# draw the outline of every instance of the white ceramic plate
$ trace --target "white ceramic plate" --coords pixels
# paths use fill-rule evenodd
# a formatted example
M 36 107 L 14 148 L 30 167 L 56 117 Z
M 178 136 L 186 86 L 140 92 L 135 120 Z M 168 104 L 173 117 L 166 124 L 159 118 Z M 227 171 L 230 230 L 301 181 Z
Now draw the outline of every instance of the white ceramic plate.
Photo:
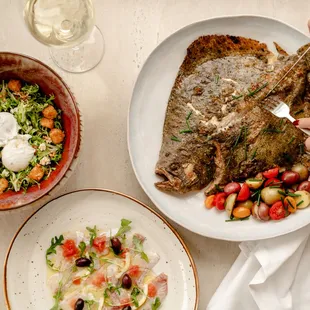
M 17 233 L 12 242 L 7 255 L 4 267 L 4 291 L 8 309 L 15 310 L 35 310 L 50 309 L 53 304 L 51 293 L 46 283 L 47 277 L 45 258 L 45 251 L 50 245 L 51 238 L 64 232 L 74 230 L 83 230 L 87 226 L 96 226 L 102 229 L 106 229 L 118 227 L 122 218 L 132 219 L 132 231 L 140 232 L 148 238 L 146 246 L 157 252 L 162 257 L 154 269 L 155 273 L 165 272 L 168 276 L 168 294 L 160 309 L 165 310 L 177 309 L 182 310 L 198 310 L 198 278 L 195 265 L 187 248 L 178 234 L 169 224 L 166 220 L 145 205 L 131 197 L 116 192 L 94 189 L 73 192 L 55 199 L 41 208 L 26 221 Z
M 169 37 L 158 46 L 148 58 L 141 71 L 135 86 L 129 111 L 128 126 L 128 142 L 131 159 L 137 177 L 144 190 L 158 208 L 167 216 L 179 224 L 192 231 L 202 235 L 214 238 L 236 241 L 264 239 L 288 233 L 304 226 L 310 222 L 310 208 L 300 211 L 286 219 L 278 222 L 272 221 L 265 223 L 261 223 L 253 219 L 241 222 L 225 222 L 226 216 L 225 212 L 220 213 L 215 210 L 206 210 L 203 205 L 204 197 L 203 191 L 185 196 L 172 195 L 161 192 L 155 188 L 154 183 L 162 179 L 155 175 L 154 171 L 161 145 L 164 120 L 169 96 L 180 66 L 186 54 L 187 47 L 201 35 L 216 34 L 226 34 L 253 38 L 266 43 L 270 49 L 276 52 L 273 46 L 274 40 L 278 43 L 287 51 L 293 53 L 301 46 L 309 42 L 309 38 L 294 28 L 276 20 L 268 18 L 255 16 L 237 16 L 233 17 L 223 17 L 202 21 L 188 26 L 178 31 Z

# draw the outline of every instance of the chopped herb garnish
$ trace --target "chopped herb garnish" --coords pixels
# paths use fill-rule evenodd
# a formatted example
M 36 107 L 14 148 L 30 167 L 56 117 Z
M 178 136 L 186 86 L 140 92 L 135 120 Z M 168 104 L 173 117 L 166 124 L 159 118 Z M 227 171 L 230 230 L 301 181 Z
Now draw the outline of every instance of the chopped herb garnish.
M 194 132 L 190 129 L 185 129 L 187 130 L 182 130 L 178 133 L 182 134 L 186 133 L 190 133 Z
M 121 286 L 115 286 L 111 283 L 108 283 L 107 287 L 104 291 L 104 295 L 103 293 L 104 299 L 104 303 L 109 306 L 113 307 L 113 305 L 110 301 L 110 297 L 109 292 L 110 294 L 116 292 L 117 292 L 118 295 L 120 295 L 120 290 Z
M 220 77 L 218 74 L 216 74 L 214 80 L 215 80 L 215 84 L 218 84 Z
M 257 153 L 257 149 L 259 148 L 256 148 L 253 153 L 251 157 L 251 161 L 252 160 L 256 157 Z
M 263 89 L 268 85 L 268 82 L 264 84 L 260 87 L 252 91 L 249 91 L 248 97 L 249 96 L 253 96 L 259 92 Z
M 296 115 L 297 115 L 304 112 L 304 111 L 305 110 L 301 109 L 297 111 L 293 114 Z
M 305 146 L 302 142 L 300 145 L 299 143 L 300 153 L 301 155 L 305 153 Z
M 261 182 L 264 180 L 260 179 L 248 179 L 248 181 L 255 182 Z
M 268 186 L 271 188 L 281 188 L 281 186 L 277 185 L 279 186 Z
M 137 287 L 135 286 L 132 291 L 131 294 L 131 298 L 133 303 L 135 307 L 139 307 L 139 303 L 137 299 L 137 297 L 141 292 L 141 290 Z
M 257 205 L 260 206 L 261 196 L 261 190 L 259 190 L 258 193 L 258 199 L 257 197 L 258 201 L 257 199 Z
M 250 216 L 243 218 L 234 218 L 227 220 L 225 220 L 225 222 L 229 222 L 240 221 L 249 220 Z
M 187 129 L 183 130 L 179 130 L 181 131 L 178 133 L 182 134 L 187 133 L 191 133 L 193 132 L 190 126 L 189 121 L 190 118 L 192 114 L 192 111 L 190 111 L 186 118 L 186 121 Z
M 177 136 L 173 135 L 171 138 L 171 140 L 178 142 L 182 142 L 181 141 Z
M 292 192 L 287 192 L 287 196 L 294 197 L 299 197 L 302 195 L 291 193 Z
M 52 254 L 56 254 L 56 248 L 57 246 L 61 246 L 63 243 L 64 239 L 63 235 L 58 236 L 60 237 L 55 236 L 55 237 L 51 239 L 51 243 L 50 247 L 46 250 L 46 261 L 48 265 L 52 268 L 53 268 L 54 264 L 49 260 L 48 256 Z
M 244 127 L 241 127 L 239 134 L 236 139 L 234 144 L 232 148 L 231 157 L 230 155 L 229 159 L 227 163 L 227 165 L 228 167 L 230 163 L 233 155 L 233 153 L 241 138 L 243 133 Z
M 215 186 L 215 188 L 218 192 L 222 192 L 224 190 L 217 184 L 213 185 Z
M 117 237 L 120 236 L 124 235 L 126 233 L 131 230 L 131 226 L 129 225 L 133 222 L 131 221 L 126 219 L 122 219 L 121 222 L 121 226 L 115 236 Z
M 277 128 L 265 128 L 261 131 L 264 133 L 283 133 L 285 132 Z
M 304 201 L 303 200 L 301 201 L 297 204 L 297 207 L 301 205 Z
M 94 228 L 86 227 L 87 231 L 88 230 L 90 237 L 90 244 L 91 248 L 93 246 L 93 242 L 94 240 L 97 236 L 97 229 L 95 224 Z
M 242 93 L 241 95 L 236 96 L 232 95 L 232 99 L 235 100 L 236 100 L 243 97 Z
M 285 196 L 287 195 L 287 193 L 281 190 L 278 190 L 278 193 Z
M 290 144 L 295 140 L 295 136 L 293 136 L 290 140 L 288 144 Z
M 80 255 L 78 256 L 82 257 L 84 255 L 86 248 L 86 243 L 83 241 L 82 240 L 79 244 L 79 246 L 78 246 L 80 250 Z
M 143 241 L 139 239 L 135 234 L 133 237 L 133 242 L 135 249 L 135 251 L 139 253 L 142 259 L 146 261 L 148 263 L 149 263 L 149 259 L 147 255 L 144 251 L 143 246 Z
M 156 310 L 161 306 L 161 302 L 159 298 L 157 296 L 153 304 L 152 305 L 152 310 Z
M 245 156 L 245 160 L 247 160 L 247 134 L 248 128 L 246 127 L 244 127 L 244 148 Z

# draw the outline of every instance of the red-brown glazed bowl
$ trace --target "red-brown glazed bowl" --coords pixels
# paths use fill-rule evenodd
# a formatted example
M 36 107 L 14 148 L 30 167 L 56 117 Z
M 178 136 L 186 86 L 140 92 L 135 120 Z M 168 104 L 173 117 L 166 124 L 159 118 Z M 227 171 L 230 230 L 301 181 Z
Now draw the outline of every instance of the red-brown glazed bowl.
M 80 117 L 78 108 L 74 97 L 66 84 L 57 73 L 43 63 L 35 59 L 28 56 L 17 54 L 4 52 L 0 52 L 0 80 L 19 79 L 31 84 L 38 84 L 42 92 L 47 95 L 54 94 L 55 98 L 54 102 L 62 111 L 63 128 L 66 136 L 64 144 L 64 149 L 61 161 L 48 179 L 41 182 L 40 187 L 35 185 L 29 188 L 25 194 L 24 191 L 15 192 L 13 191 L 8 191 L 0 195 L 0 211 L 5 210 L 10 210 L 21 207 L 36 201 L 47 194 L 62 180 L 78 153 L 80 144 Z

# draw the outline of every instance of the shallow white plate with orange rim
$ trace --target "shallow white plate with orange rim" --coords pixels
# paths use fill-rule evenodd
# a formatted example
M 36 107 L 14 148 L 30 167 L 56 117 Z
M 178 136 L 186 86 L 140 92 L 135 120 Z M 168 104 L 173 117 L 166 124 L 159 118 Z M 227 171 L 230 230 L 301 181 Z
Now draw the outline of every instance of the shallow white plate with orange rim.
M 252 218 L 247 221 L 225 222 L 228 215 L 224 212 L 218 212 L 215 208 L 207 211 L 204 206 L 204 195 L 203 190 L 185 195 L 174 195 L 162 192 L 155 188 L 154 183 L 163 179 L 155 175 L 155 168 L 161 146 L 163 127 L 169 96 L 180 66 L 186 54 L 187 47 L 200 36 L 204 35 L 215 34 L 242 36 L 258 40 L 267 44 L 270 50 L 276 53 L 273 42 L 278 42 L 288 53 L 293 53 L 303 45 L 308 43 L 310 38 L 293 27 L 274 19 L 258 16 L 227 16 L 201 21 L 184 27 L 164 40 L 151 54 L 142 68 L 135 86 L 129 111 L 128 122 L 128 148 L 135 173 L 143 189 L 157 207 L 167 216 L 182 226 L 194 232 L 204 236 L 220 239 L 233 241 L 256 240 L 274 237 L 294 231 L 310 223 L 310 207 L 299 211 L 282 221 L 259 222 Z
M 51 238 L 67 231 L 82 230 L 87 226 L 96 226 L 102 229 L 108 229 L 118 227 L 122 218 L 131 219 L 133 231 L 142 233 L 147 239 L 147 246 L 157 252 L 160 256 L 160 261 L 154 268 L 155 273 L 165 272 L 168 276 L 168 294 L 160 309 L 165 310 L 177 309 L 182 310 L 197 310 L 199 297 L 199 287 L 196 267 L 188 249 L 179 235 L 165 219 L 144 204 L 129 196 L 114 191 L 97 189 L 84 189 L 63 195 L 53 200 L 34 213 L 21 227 L 12 241 L 7 254 L 4 267 L 4 292 L 8 309 L 15 310 L 35 310 L 50 309 L 53 305 L 52 295 L 47 285 L 47 271 L 45 259 L 45 251 L 50 245 Z

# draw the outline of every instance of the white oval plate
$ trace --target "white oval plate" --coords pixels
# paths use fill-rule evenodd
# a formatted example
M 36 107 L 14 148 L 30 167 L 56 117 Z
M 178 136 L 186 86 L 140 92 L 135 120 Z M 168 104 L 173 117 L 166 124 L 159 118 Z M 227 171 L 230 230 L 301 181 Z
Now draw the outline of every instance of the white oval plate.
M 198 306 L 199 283 L 196 268 L 188 249 L 178 234 L 164 218 L 142 203 L 129 196 L 120 193 L 107 190 L 90 189 L 82 190 L 67 194 L 53 200 L 34 213 L 23 225 L 15 236 L 8 251 L 4 267 L 4 291 L 8 309 L 17 310 L 36 310 L 49 309 L 54 305 L 51 293 L 46 283 L 47 277 L 45 257 L 45 250 L 49 247 L 51 238 L 67 231 L 85 229 L 86 226 L 95 226 L 104 229 L 119 227 L 122 217 L 132 220 L 132 230 L 141 233 L 148 238 L 146 246 L 157 252 L 162 257 L 154 269 L 155 273 L 165 272 L 168 276 L 168 294 L 160 309 L 165 310 L 177 309 L 182 310 L 196 310 Z
M 270 49 L 276 52 L 273 44 L 274 40 L 290 53 L 296 52 L 299 47 L 309 42 L 309 38 L 294 28 L 276 20 L 268 18 L 255 16 L 236 16 L 232 17 L 223 17 L 202 21 L 188 26 L 176 32 L 160 44 L 151 54 L 144 65 L 137 80 L 132 97 L 128 120 L 128 145 L 132 163 L 137 177 L 144 190 L 158 208 L 167 216 L 184 227 L 196 233 L 209 237 L 233 241 L 254 240 L 273 237 L 294 231 L 310 223 L 310 208 L 300 211 L 284 220 L 277 222 L 273 221 L 261 223 L 253 219 L 241 222 L 224 222 L 227 217 L 225 212 L 220 213 L 215 210 L 206 210 L 203 205 L 204 197 L 203 191 L 183 196 L 173 195 L 161 192 L 155 188 L 154 183 L 162 179 L 155 175 L 154 171 L 161 145 L 164 120 L 169 96 L 180 66 L 186 54 L 187 47 L 201 35 L 216 34 L 227 34 L 252 38 L 266 43 Z

